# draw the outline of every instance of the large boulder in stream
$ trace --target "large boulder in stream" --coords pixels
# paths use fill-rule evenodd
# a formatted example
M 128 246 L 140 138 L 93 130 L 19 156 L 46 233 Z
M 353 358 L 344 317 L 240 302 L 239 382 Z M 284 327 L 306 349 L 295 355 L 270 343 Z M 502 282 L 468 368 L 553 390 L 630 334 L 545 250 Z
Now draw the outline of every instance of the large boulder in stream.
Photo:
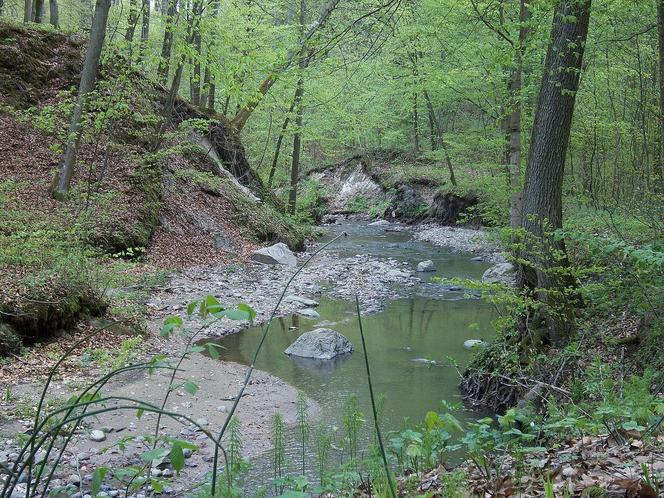
M 297 264 L 297 258 L 288 247 L 286 244 L 280 242 L 271 246 L 259 249 L 252 253 L 251 259 L 260 263 L 273 265 L 280 264 L 295 267 Z
M 335 330 L 324 328 L 319 328 L 303 334 L 284 351 L 286 355 L 323 360 L 327 360 L 353 352 L 353 347 L 350 341 L 344 336 Z
M 515 269 L 511 263 L 506 262 L 504 263 L 500 263 L 486 270 L 482 276 L 481 281 L 488 284 L 502 283 L 508 286 L 514 286 L 516 282 Z

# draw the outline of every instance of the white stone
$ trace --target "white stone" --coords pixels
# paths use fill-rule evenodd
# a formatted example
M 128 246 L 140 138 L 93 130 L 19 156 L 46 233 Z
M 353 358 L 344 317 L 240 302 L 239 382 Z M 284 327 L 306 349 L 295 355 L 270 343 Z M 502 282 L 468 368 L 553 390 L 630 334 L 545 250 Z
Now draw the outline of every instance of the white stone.
M 106 435 L 103 431 L 99 430 L 94 430 L 90 432 L 89 438 L 93 441 L 97 442 L 101 442 L 106 439 Z
M 480 347 L 484 345 L 485 343 L 484 341 L 476 339 L 471 339 L 464 341 L 463 346 L 467 349 L 472 349 Z
M 286 244 L 280 242 L 271 246 L 259 249 L 253 252 L 251 258 L 253 260 L 265 264 L 274 265 L 278 264 L 295 267 L 297 264 L 297 258 L 290 250 Z
M 303 309 L 297 311 L 298 314 L 304 317 L 313 319 L 321 317 L 320 316 L 320 314 L 316 311 L 312 309 Z
M 435 272 L 436 270 L 434 263 L 430 260 L 426 260 L 419 263 L 418 262 L 417 268 L 417 272 Z

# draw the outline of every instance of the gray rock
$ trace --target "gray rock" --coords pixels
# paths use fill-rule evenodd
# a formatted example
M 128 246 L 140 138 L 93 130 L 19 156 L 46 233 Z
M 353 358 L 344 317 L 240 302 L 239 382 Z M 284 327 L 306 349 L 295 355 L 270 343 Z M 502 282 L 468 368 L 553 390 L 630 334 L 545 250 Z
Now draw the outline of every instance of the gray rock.
M 209 423 L 207 419 L 203 417 L 200 418 L 196 420 L 196 422 L 199 426 L 205 426 L 209 425 Z
M 173 475 L 173 471 L 169 468 L 165 468 L 167 469 L 163 469 L 161 475 L 164 477 L 172 477 Z
M 192 456 L 193 452 L 190 448 L 184 448 L 183 450 L 183 454 L 185 458 L 189 458 Z
M 417 358 L 410 361 L 412 361 L 418 363 L 422 363 L 428 365 L 435 365 L 437 364 L 435 360 L 432 360 L 424 358 Z
M 302 296 L 292 295 L 288 295 L 283 299 L 287 302 L 291 302 L 299 304 L 303 306 L 310 307 L 316 307 L 319 303 L 316 301 Z
M 220 405 L 215 409 L 219 412 L 223 412 L 222 413 L 227 411 L 227 407 L 224 405 Z
M 95 430 L 91 431 L 89 436 L 90 440 L 91 440 L 95 442 L 101 442 L 105 440 L 106 439 L 106 435 L 103 431 L 99 430 Z
M 297 314 L 304 317 L 313 319 L 321 317 L 320 316 L 320 314 L 316 311 L 312 309 L 303 309 L 297 311 Z
M 484 261 L 484 258 L 481 256 L 478 256 L 471 258 L 471 261 L 476 262 L 480 262 Z
M 387 226 L 391 223 L 389 221 L 385 220 L 378 220 L 368 224 L 368 226 Z
M 484 341 L 476 339 L 471 339 L 464 341 L 464 344 L 463 344 L 466 349 L 472 349 L 480 347 L 486 344 Z
M 430 260 L 426 260 L 419 263 L 418 262 L 417 268 L 417 272 L 435 272 L 436 270 L 434 263 Z
M 278 243 L 268 247 L 259 249 L 253 252 L 251 258 L 253 260 L 265 264 L 274 265 L 279 264 L 294 267 L 297 265 L 297 259 L 285 243 Z
M 347 338 L 333 329 L 319 328 L 303 334 L 292 344 L 285 350 L 285 354 L 294 356 L 324 360 L 331 359 L 341 355 L 353 352 L 353 346 Z
M 513 264 L 505 262 L 507 263 L 499 263 L 485 271 L 481 279 L 482 283 L 490 284 L 501 283 L 510 286 L 515 286 L 515 270 Z

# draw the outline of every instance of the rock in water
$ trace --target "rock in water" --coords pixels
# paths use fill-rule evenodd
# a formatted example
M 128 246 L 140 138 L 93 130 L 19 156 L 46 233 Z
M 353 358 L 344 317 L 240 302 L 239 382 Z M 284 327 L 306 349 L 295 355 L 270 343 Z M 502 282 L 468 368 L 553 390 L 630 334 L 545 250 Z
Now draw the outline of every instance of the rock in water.
M 297 259 L 285 243 L 278 243 L 268 247 L 259 249 L 252 253 L 251 259 L 258 262 L 271 265 L 278 264 L 295 267 L 297 264 Z
M 507 263 L 500 263 L 486 270 L 481 279 L 482 283 L 494 284 L 495 283 L 502 283 L 509 286 L 515 286 L 515 270 L 513 264 L 505 262 Z
M 297 311 L 297 314 L 304 317 L 312 319 L 320 318 L 320 314 L 316 311 L 312 309 L 303 309 Z
M 430 260 L 426 260 L 419 263 L 418 262 L 417 268 L 417 272 L 435 272 L 436 270 L 434 263 Z
M 484 341 L 476 339 L 470 339 L 465 341 L 463 345 L 467 349 L 473 349 L 484 345 L 485 343 Z
M 368 226 L 387 226 L 390 224 L 389 221 L 381 219 L 368 224 Z
M 331 359 L 341 355 L 353 352 L 353 346 L 347 338 L 333 329 L 319 328 L 303 334 L 283 352 L 288 355 L 324 360 Z
M 292 295 L 288 295 L 283 299 L 287 302 L 292 302 L 300 304 L 307 307 L 316 307 L 319 303 L 316 301 L 302 296 Z

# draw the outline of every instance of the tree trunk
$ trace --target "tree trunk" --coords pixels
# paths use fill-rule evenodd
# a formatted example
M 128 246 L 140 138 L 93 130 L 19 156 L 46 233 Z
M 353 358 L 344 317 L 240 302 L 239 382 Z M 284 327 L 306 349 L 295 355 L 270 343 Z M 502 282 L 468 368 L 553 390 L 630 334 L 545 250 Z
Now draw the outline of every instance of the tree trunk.
M 271 167 L 269 174 L 268 181 L 268 187 L 272 188 L 274 176 L 277 168 L 278 160 L 280 153 L 281 146 L 289 124 L 291 114 L 295 108 L 297 96 L 297 88 L 296 90 L 296 94 L 288 110 L 280 131 L 279 137 L 278 137 Z
M 43 22 L 44 10 L 44 0 L 35 0 L 34 5 L 34 22 L 37 23 L 41 23 Z
M 432 150 L 440 145 L 443 150 L 447 167 L 450 175 L 450 181 L 453 186 L 457 186 L 454 170 L 449 153 L 449 151 L 443 137 L 442 129 L 435 115 L 433 105 L 427 91 L 425 89 L 424 96 L 427 104 L 430 126 L 433 132 L 435 129 L 436 139 L 432 138 Z
M 89 42 L 81 75 L 77 100 L 74 109 L 69 129 L 68 139 L 62 164 L 54 179 L 52 190 L 53 196 L 60 199 L 68 192 L 75 165 L 76 156 L 81 134 L 80 123 L 82 114 L 86 104 L 88 94 L 93 90 L 102 51 L 106 30 L 107 21 L 111 0 L 97 0 L 92 25 Z
M 295 121 L 296 127 L 293 139 L 293 148 L 291 174 L 288 207 L 288 211 L 291 215 L 295 214 L 296 208 L 297 193 L 301 148 L 301 138 L 303 117 L 302 100 L 304 92 L 304 83 L 301 75 L 297 83 L 297 87 L 295 96 L 296 110 L 296 117 Z
M 510 74 L 509 93 L 511 100 L 511 114 L 508 120 L 509 141 L 508 152 L 508 168 L 510 195 L 510 225 L 513 230 L 519 229 L 522 222 L 522 171 L 521 148 L 521 131 L 522 111 L 521 96 L 524 52 L 528 31 L 527 23 L 530 18 L 530 10 L 525 0 L 520 0 L 520 23 L 518 43 L 515 52 L 514 66 Z
M 526 170 L 523 205 L 523 226 L 530 240 L 526 241 L 519 277 L 520 283 L 527 291 L 531 291 L 544 306 L 541 316 L 550 342 L 559 343 L 568 338 L 574 329 L 573 309 L 565 291 L 571 287 L 565 268 L 568 264 L 563 240 L 554 237 L 553 231 L 562 228 L 562 189 L 565 160 L 569 139 L 576 95 L 578 88 L 590 15 L 591 0 L 563 0 L 555 7 L 553 25 L 538 97 Z
M 149 37 L 150 21 L 150 0 L 142 0 L 141 10 L 142 16 L 141 36 L 140 53 L 142 57 L 146 48 Z
M 659 120 L 660 120 L 659 141 L 658 147 L 659 155 L 658 160 L 655 161 L 654 174 L 655 192 L 660 193 L 664 193 L 664 99 L 664 0 L 658 0 L 657 5 L 658 46 L 659 83 L 660 111 Z
M 190 82 L 191 100 L 193 105 L 199 107 L 200 105 L 201 69 L 201 65 L 200 61 L 201 57 L 201 36 L 200 27 L 197 27 L 193 33 L 193 41 L 194 55 L 192 76 Z M 199 16 L 202 14 L 202 0 L 195 0 L 193 4 L 193 16 Z
M 158 73 L 159 81 L 164 85 L 167 83 L 170 66 L 170 62 L 174 33 L 174 28 L 177 0 L 169 0 L 166 15 L 165 24 L 166 24 L 162 46 L 161 57 L 158 67 Z
M 137 4 L 138 0 L 130 0 L 129 5 L 129 9 L 128 24 L 127 29 L 125 33 L 125 40 L 130 43 L 132 42 L 139 17 L 138 5 Z
M 32 0 L 25 0 L 24 3 L 24 23 L 27 23 L 32 21 L 33 13 L 33 5 Z
M 49 7 L 50 11 L 49 14 L 49 20 L 50 24 L 57 28 L 59 27 L 59 10 L 57 0 L 49 0 Z
M 296 115 L 295 123 L 296 125 L 293 140 L 293 147 L 290 184 L 288 204 L 288 210 L 289 214 L 294 215 L 296 211 L 297 195 L 301 149 L 301 141 L 303 117 L 303 110 L 302 101 L 304 93 L 304 73 L 307 63 L 304 54 L 301 54 L 299 61 L 299 73 L 294 100 Z M 305 0 L 300 0 L 299 22 L 300 32 L 300 40 L 301 46 L 304 42 L 304 31 L 306 16 L 306 7 Z

